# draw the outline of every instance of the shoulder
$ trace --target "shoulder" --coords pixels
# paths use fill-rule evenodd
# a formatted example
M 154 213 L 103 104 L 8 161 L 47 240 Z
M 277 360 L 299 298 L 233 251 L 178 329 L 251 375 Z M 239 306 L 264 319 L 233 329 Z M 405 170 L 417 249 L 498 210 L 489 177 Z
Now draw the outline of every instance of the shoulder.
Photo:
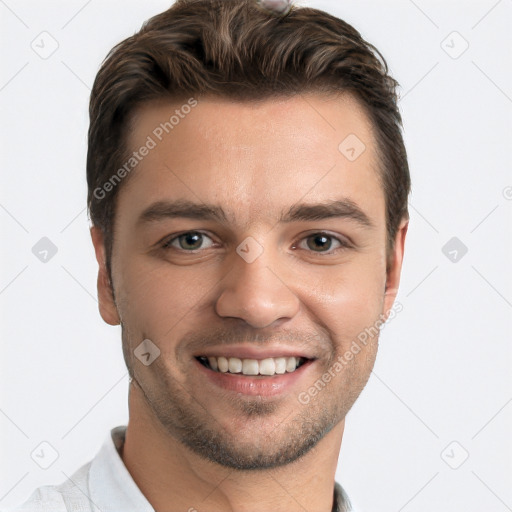
M 0 512 L 93 512 L 97 510 L 89 497 L 88 480 L 89 470 L 91 463 L 90 461 L 75 472 L 74 474 L 59 485 L 48 485 L 42 486 L 34 490 L 27 500 L 14 508 L 6 510 L 2 509 Z
M 65 504 L 62 497 L 61 493 L 57 492 L 56 487 L 47 485 L 40 487 L 33 491 L 33 492 L 25 502 L 17 506 L 17 507 L 6 510 L 2 509 L 2 512 L 45 512 L 51 510 L 55 512 L 66 512 Z

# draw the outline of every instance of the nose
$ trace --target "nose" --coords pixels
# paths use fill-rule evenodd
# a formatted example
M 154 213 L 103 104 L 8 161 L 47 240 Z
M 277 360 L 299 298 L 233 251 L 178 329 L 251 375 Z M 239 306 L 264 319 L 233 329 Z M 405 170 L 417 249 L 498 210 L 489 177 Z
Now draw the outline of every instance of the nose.
M 300 306 L 298 296 L 291 290 L 292 283 L 286 282 L 286 277 L 279 272 L 280 267 L 268 251 L 264 251 L 257 259 L 249 263 L 237 254 L 233 255 L 234 263 L 225 277 L 221 282 L 222 289 L 216 303 L 216 312 L 221 317 L 242 319 L 255 328 L 264 328 L 278 322 L 282 322 L 292 318 L 297 314 Z

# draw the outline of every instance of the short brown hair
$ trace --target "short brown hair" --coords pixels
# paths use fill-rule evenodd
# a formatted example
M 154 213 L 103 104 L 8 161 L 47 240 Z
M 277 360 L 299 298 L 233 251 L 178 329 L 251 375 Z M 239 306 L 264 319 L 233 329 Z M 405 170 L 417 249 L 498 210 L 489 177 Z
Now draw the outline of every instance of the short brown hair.
M 294 6 L 282 16 L 264 9 L 254 0 L 177 0 L 170 9 L 146 21 L 139 32 L 119 43 L 109 52 L 96 77 L 91 94 L 87 163 L 88 205 L 91 222 L 103 231 L 106 251 L 106 266 L 110 277 L 115 205 L 119 186 L 113 187 L 107 196 L 98 198 L 95 191 L 102 187 L 122 164 L 129 149 L 126 145 L 130 116 L 136 107 L 150 100 L 210 94 L 242 101 L 258 100 L 307 92 L 350 92 L 360 101 L 370 119 L 375 133 L 380 164 L 379 174 L 386 201 L 387 250 L 393 247 L 396 233 L 401 220 L 408 217 L 408 197 L 411 186 L 406 152 L 402 136 L 402 119 L 397 105 L 396 80 L 389 76 L 387 63 L 379 51 L 346 22 L 318 9 Z

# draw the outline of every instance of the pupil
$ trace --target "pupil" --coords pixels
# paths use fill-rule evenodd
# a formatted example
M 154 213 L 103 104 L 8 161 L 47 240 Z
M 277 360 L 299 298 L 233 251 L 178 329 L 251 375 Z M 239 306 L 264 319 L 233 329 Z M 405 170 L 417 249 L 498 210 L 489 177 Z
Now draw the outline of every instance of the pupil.
M 199 233 L 188 233 L 184 235 L 182 235 L 182 240 L 185 240 L 186 245 L 191 245 L 195 247 L 183 247 L 188 249 L 192 248 L 193 249 L 198 248 L 193 245 L 200 245 L 201 239 L 201 234 Z M 195 239 L 195 244 L 193 240 L 193 239 Z
M 314 248 L 310 243 L 310 248 L 314 249 L 319 247 L 320 245 L 320 248 L 329 249 L 330 245 L 330 238 L 324 235 L 317 235 L 311 238 L 315 240 L 315 243 L 320 240 L 322 240 L 317 244 Z M 326 246 L 327 243 L 327 248 Z

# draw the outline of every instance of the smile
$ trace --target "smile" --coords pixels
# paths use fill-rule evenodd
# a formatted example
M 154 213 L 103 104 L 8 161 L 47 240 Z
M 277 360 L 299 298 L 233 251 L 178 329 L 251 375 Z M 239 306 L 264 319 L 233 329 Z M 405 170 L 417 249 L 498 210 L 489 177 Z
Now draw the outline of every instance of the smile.
M 258 360 L 258 359 L 230 357 L 212 357 L 200 356 L 195 358 L 205 367 L 219 373 L 226 373 L 250 376 L 268 376 L 281 375 L 287 373 L 293 373 L 309 360 L 302 357 L 271 357 Z

